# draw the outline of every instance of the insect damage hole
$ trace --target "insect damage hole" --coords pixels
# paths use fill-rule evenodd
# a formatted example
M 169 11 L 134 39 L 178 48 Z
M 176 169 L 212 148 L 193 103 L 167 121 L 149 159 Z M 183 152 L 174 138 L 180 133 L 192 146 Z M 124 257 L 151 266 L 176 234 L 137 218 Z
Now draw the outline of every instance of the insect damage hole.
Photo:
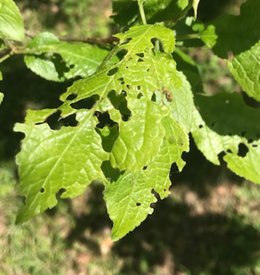
M 238 147 L 238 156 L 243 157 L 245 157 L 249 151 L 248 147 L 243 143 L 240 143 Z

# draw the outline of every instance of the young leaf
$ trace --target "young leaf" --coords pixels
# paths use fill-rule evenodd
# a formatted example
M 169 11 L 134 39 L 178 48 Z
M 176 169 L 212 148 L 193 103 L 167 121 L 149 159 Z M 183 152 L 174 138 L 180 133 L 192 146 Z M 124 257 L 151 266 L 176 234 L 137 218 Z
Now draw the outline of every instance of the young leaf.
M 27 66 L 30 69 L 35 73 L 46 79 L 54 81 L 63 81 L 78 76 L 85 77 L 94 73 L 105 57 L 108 53 L 108 50 L 102 49 L 96 46 L 84 43 L 78 42 L 71 43 L 60 41 L 57 37 L 50 33 L 41 33 L 31 40 L 28 44 L 28 49 L 33 53 L 31 54 L 25 55 L 24 59 Z
M 231 72 L 242 88 L 249 96 L 254 98 L 255 100 L 260 101 L 260 80 L 259 82 L 260 76 L 260 41 L 250 49 L 240 54 L 230 61 L 228 62 L 228 66 Z
M 0 39 L 8 40 L 8 39 L 12 40 L 21 41 L 24 39 L 24 29 L 23 20 L 21 15 L 14 1 L 10 0 L 0 0 Z

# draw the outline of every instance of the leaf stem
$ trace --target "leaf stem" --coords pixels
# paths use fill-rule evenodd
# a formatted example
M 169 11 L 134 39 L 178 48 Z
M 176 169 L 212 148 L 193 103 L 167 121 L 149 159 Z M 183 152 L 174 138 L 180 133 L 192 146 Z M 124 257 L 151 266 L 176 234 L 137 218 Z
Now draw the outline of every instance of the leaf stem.
M 197 33 L 193 33 L 191 34 L 187 34 L 177 35 L 176 38 L 178 40 L 185 40 L 196 39 L 200 39 L 200 35 Z
M 145 0 L 138 0 L 139 11 L 141 18 L 143 24 L 146 25 L 147 23 L 145 14 L 143 4 Z

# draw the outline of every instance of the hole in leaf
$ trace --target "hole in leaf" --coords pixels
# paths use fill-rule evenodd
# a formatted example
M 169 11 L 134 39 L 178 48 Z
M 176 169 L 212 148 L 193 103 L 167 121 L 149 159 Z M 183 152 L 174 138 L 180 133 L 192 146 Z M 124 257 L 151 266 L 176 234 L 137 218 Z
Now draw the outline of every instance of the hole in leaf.
M 108 74 L 106 75 L 111 76 L 117 73 L 118 69 L 118 67 L 114 67 L 116 68 L 113 68 L 106 73 Z
M 125 83 L 124 80 L 124 78 L 122 77 L 118 79 L 122 85 Z
M 142 203 L 138 202 L 137 201 L 136 206 L 141 206 L 141 204 Z
M 65 188 L 61 188 L 56 194 L 57 195 L 55 195 L 57 200 L 60 201 L 61 199 L 62 194 L 67 191 L 66 190 Z
M 143 170 L 146 170 L 148 166 L 146 164 L 144 167 L 143 165 Z
M 70 126 L 74 127 L 78 125 L 78 121 L 76 119 L 76 114 L 71 114 L 73 115 L 70 115 L 66 117 L 59 120 L 62 124 L 62 125 L 66 127 Z
M 59 130 L 61 128 L 62 124 L 60 121 L 60 119 L 61 111 L 59 110 L 49 116 L 46 120 L 45 122 L 47 123 L 52 130 Z
M 229 149 L 228 148 L 227 153 L 232 153 L 232 151 L 233 150 Z
M 151 41 L 154 47 L 154 50 L 157 51 L 164 52 L 164 48 L 162 43 L 160 39 L 156 38 L 152 38 Z
M 156 94 L 154 92 L 151 98 L 151 101 L 156 102 Z
M 252 148 L 253 147 L 255 148 L 259 146 L 256 144 L 252 144 Z
M 127 94 L 126 91 L 123 90 L 121 93 L 122 94 L 118 94 L 113 90 L 109 92 L 108 97 L 109 98 L 111 102 L 115 109 L 116 108 L 120 112 L 122 120 L 125 121 L 129 120 L 129 119 L 131 115 L 131 111 L 128 109 L 126 97 Z
M 247 146 L 243 143 L 240 143 L 238 147 L 238 156 L 243 157 L 245 157 L 249 150 Z
M 132 39 L 133 38 L 127 38 L 127 39 L 123 41 L 120 45 L 124 45 L 129 43 Z
M 68 95 L 66 99 L 67 100 L 72 100 L 76 99 L 78 95 L 74 93 L 73 93 L 69 95 Z
M 139 99 L 143 97 L 143 93 L 139 92 L 141 93 L 138 93 L 137 98 L 138 99 Z
M 170 168 L 171 172 L 172 173 L 174 174 L 179 173 L 179 169 L 176 163 L 173 163 L 171 166 L 171 170 Z
M 119 179 L 120 174 L 120 170 L 118 169 L 113 168 L 110 162 L 111 161 L 106 160 L 105 162 L 104 160 L 101 166 L 101 168 L 106 178 L 108 179 L 112 182 L 117 181 L 118 177 Z
M 99 96 L 97 95 L 93 95 L 93 96 L 80 100 L 74 103 L 70 104 L 71 107 L 75 109 L 91 109 L 99 99 Z
M 143 62 L 145 61 L 141 58 L 140 58 L 136 61 L 139 62 Z
M 141 90 L 141 86 L 139 84 L 137 87 L 137 90 Z
M 198 127 L 201 129 L 202 127 L 203 129 L 203 125 L 201 123 Z
M 43 189 L 42 187 L 40 190 L 40 193 L 44 193 L 45 191 L 44 187 Z
M 136 55 L 139 57 L 144 58 L 144 53 L 137 53 Z
M 124 57 L 128 52 L 128 50 L 124 49 L 122 49 L 118 51 L 117 54 L 116 54 L 119 59 L 122 60 Z
M 102 129 L 103 128 L 107 125 L 110 127 L 114 126 L 116 123 L 112 120 L 111 119 L 108 112 L 100 113 L 102 112 L 95 112 L 95 116 L 98 118 L 99 124 L 98 122 L 97 127 Z

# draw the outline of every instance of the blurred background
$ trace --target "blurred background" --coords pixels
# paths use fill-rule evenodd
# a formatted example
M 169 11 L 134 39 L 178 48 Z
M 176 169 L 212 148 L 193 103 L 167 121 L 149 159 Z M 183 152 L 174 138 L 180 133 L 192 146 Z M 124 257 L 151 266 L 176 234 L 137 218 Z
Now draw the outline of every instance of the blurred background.
M 71 82 L 59 83 L 50 82 L 40 78 L 26 68 L 21 56 L 15 56 L 0 65 L 4 80 L 0 84 L 0 90 L 4 92 L 5 98 L 0 110 L 0 274 L 98 274 L 172 274 L 176 275 L 189 274 L 226 274 L 251 275 L 260 274 L 260 187 L 236 176 L 225 168 L 224 164 L 218 167 L 208 163 L 191 141 L 191 152 L 185 156 L 187 164 L 182 173 L 170 172 L 173 183 L 170 197 L 157 203 L 154 208 L 154 213 L 134 231 L 118 242 L 113 243 L 110 234 L 112 224 L 108 217 L 102 195 L 103 187 L 99 185 L 90 186 L 84 195 L 73 200 L 61 201 L 58 206 L 26 223 L 17 227 L 14 223 L 16 214 L 23 201 L 17 195 L 18 182 L 14 156 L 19 150 L 21 135 L 12 131 L 15 122 L 23 121 L 26 108 L 57 107 L 59 95 L 64 92 Z M 43 1 L 31 0 L 16 1 L 22 13 L 29 35 L 45 30 L 49 30 L 59 36 L 74 39 L 83 39 L 87 37 L 109 37 L 116 29 L 111 20 L 112 8 L 111 0 L 95 0 L 47 0 Z M 189 49 L 189 53 L 197 63 L 205 91 L 212 94 L 222 91 L 236 91 L 240 90 L 228 72 L 223 61 L 214 56 L 206 47 L 198 49 Z M 202 20 L 209 20 L 217 16 L 219 12 L 226 9 L 239 10 L 239 3 L 244 1 L 226 0 L 213 1 L 201 0 L 199 15 Z

